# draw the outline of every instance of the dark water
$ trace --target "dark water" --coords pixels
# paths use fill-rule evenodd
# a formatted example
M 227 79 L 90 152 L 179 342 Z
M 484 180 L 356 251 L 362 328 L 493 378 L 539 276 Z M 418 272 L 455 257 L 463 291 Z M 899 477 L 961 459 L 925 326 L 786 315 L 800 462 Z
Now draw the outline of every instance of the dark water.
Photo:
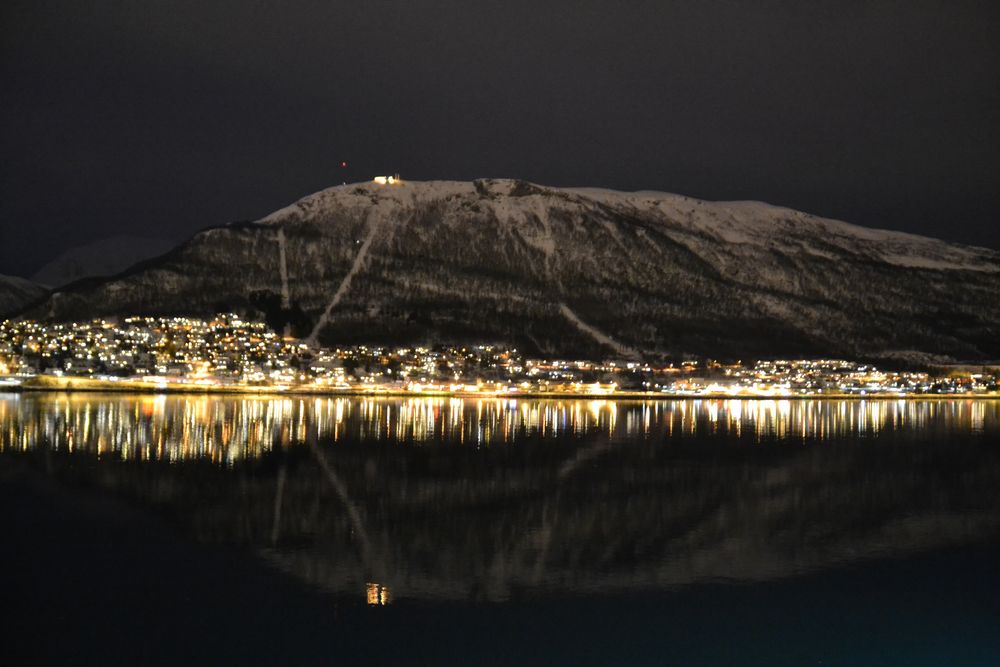
M 413 399 L 249 399 L 225 397 L 0 394 L 0 501 L 4 506 L 2 568 L 8 620 L 0 622 L 7 653 L 20 662 L 367 664 L 1000 664 L 1000 401 L 588 401 Z

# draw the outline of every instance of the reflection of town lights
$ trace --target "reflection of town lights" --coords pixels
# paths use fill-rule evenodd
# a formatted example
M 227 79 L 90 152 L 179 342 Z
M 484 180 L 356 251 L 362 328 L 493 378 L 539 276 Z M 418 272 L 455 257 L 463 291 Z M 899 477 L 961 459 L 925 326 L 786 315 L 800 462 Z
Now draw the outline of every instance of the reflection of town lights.
M 389 587 L 376 583 L 370 582 L 366 586 L 366 594 L 367 604 L 375 606 L 383 606 L 389 604 L 391 600 Z

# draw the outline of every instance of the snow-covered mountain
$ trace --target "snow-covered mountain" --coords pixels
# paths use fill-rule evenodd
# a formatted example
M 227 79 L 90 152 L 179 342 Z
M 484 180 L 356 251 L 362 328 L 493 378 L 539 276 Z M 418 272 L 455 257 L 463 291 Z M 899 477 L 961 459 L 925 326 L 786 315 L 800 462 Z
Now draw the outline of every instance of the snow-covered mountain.
M 0 275 L 0 318 L 15 311 L 40 298 L 47 291 L 44 287 L 23 278 L 12 276 Z
M 788 355 L 971 359 L 1000 358 L 1000 253 L 906 234 L 865 228 L 755 202 L 712 203 L 665 193 L 550 188 L 513 180 L 480 180 L 473 182 L 409 182 L 397 185 L 353 184 L 322 190 L 260 220 L 204 230 L 165 256 L 140 264 L 113 278 L 84 281 L 57 292 L 29 315 L 61 319 L 137 313 L 209 314 L 220 310 L 263 311 L 272 323 L 323 343 L 501 341 L 547 355 L 638 356 L 688 354 L 728 357 Z
M 168 252 L 175 244 L 167 240 L 120 235 L 111 237 L 68 250 L 39 269 L 32 277 L 33 282 L 52 287 L 59 287 L 83 278 L 114 275 L 136 263 Z

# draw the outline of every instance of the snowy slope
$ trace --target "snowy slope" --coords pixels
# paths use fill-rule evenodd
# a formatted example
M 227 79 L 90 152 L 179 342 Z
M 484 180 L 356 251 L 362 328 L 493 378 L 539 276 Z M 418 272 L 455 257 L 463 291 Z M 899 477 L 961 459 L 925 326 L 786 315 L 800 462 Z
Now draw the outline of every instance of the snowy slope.
M 16 311 L 33 301 L 40 298 L 46 292 L 45 288 L 30 281 L 19 277 L 0 275 L 0 318 Z
M 729 357 L 783 354 L 841 354 L 854 356 L 1000 358 L 1000 253 L 900 233 L 863 228 L 757 202 L 707 202 L 665 193 L 550 188 L 513 180 L 482 180 L 473 182 L 409 182 L 399 186 L 345 185 L 315 193 L 258 221 L 206 230 L 165 256 L 109 279 L 73 286 L 52 297 L 35 315 L 63 319 L 107 313 L 160 312 L 210 312 L 223 308 L 264 311 L 272 321 L 318 342 L 502 341 L 547 354 L 604 354 L 626 357 L 671 354 L 700 354 Z
M 32 277 L 33 282 L 52 287 L 59 287 L 80 279 L 99 276 L 111 276 L 136 263 L 164 253 L 170 250 L 175 244 L 165 240 L 128 236 L 114 236 L 68 250 L 38 270 Z

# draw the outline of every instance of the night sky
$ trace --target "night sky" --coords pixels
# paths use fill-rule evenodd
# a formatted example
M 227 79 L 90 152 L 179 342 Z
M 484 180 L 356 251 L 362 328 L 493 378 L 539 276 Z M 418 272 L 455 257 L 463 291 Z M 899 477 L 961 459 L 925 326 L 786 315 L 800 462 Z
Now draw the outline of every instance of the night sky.
M 757 199 L 856 222 L 1000 249 L 1000 70 L 1000 3 L 989 1 L 657 1 L 251 2 L 176 1 L 55 2 L 4 0 L 0 9 L 0 143 L 0 273 L 28 275 L 60 251 L 117 233 L 180 240 L 203 227 L 261 216 L 322 187 L 395 171 L 412 180 L 516 177 L 553 185 L 665 190 L 709 199 Z

